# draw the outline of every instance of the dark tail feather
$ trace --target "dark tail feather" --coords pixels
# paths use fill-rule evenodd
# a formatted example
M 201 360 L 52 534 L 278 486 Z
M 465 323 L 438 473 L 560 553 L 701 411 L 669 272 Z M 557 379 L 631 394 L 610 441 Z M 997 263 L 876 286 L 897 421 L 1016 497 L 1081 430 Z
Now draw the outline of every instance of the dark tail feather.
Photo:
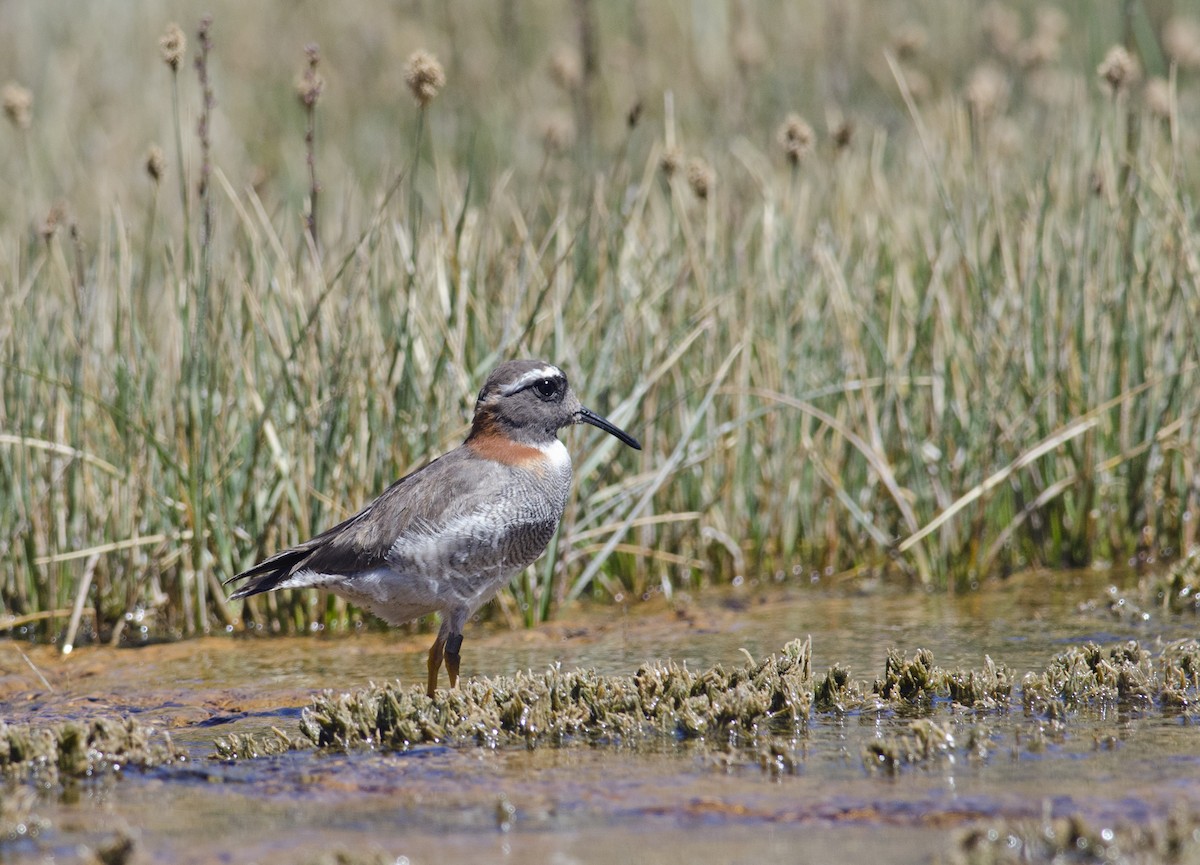
M 339 539 L 347 528 L 364 519 L 371 512 L 374 502 L 359 513 L 312 538 L 298 545 L 278 552 L 252 567 L 225 581 L 224 585 L 248 578 L 254 578 L 230 596 L 230 600 L 239 599 L 270 591 L 277 588 L 285 581 L 307 565 L 313 557 L 320 559 L 322 554 L 331 544 L 336 547 Z
M 294 573 L 298 566 L 311 555 L 312 550 L 301 547 L 281 551 L 253 567 L 226 580 L 225 585 L 247 578 L 253 578 L 229 597 L 231 601 L 270 591 L 276 588 Z

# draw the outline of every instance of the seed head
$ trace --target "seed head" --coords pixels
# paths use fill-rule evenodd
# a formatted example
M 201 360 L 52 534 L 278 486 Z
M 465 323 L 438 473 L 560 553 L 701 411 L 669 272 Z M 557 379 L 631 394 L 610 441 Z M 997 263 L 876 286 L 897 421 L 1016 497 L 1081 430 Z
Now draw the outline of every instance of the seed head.
M 1001 57 L 1010 57 L 1016 49 L 1021 39 L 1022 25 L 1019 14 L 1007 5 L 997 0 L 992 0 L 983 9 L 981 14 L 983 30 L 994 52 Z
M 578 89 L 582 81 L 583 73 L 582 64 L 578 54 L 568 46 L 558 46 L 550 60 L 550 71 L 551 77 L 555 83 L 566 92 L 573 92 Z
M 418 50 L 409 57 L 405 71 L 405 80 L 407 84 L 421 108 L 425 108 L 436 96 L 445 83 L 445 74 L 440 64 L 435 57 L 423 50 Z
M 1070 26 L 1069 18 L 1060 9 L 1050 6 L 1041 6 L 1036 12 L 1036 22 L 1034 31 L 1030 38 L 1019 45 L 1016 52 L 1016 59 L 1021 66 L 1027 69 L 1036 69 L 1056 63 L 1061 55 L 1061 44 Z
M 33 100 L 32 92 L 18 84 L 11 82 L 4 86 L 2 96 L 4 113 L 10 122 L 19 129 L 27 129 L 31 124 Z
M 1130 86 L 1140 77 L 1140 67 L 1136 59 L 1123 45 L 1113 45 L 1097 68 L 1097 73 L 1103 80 L 1112 96 Z
M 687 164 L 687 181 L 694 194 L 701 200 L 707 200 L 715 181 L 715 172 L 702 158 L 694 157 Z
M 1016 59 L 1021 66 L 1026 69 L 1034 69 L 1053 64 L 1058 60 L 1061 52 L 1061 41 L 1036 33 L 1032 38 L 1022 43 L 1017 50 Z
M 752 25 L 747 23 L 738 30 L 734 37 L 733 44 L 733 52 L 736 63 L 743 74 L 762 66 L 768 57 L 768 49 L 764 38 L 760 31 Z
M 557 113 L 546 118 L 542 125 L 542 140 L 544 149 L 548 155 L 562 154 L 574 144 L 576 134 L 574 123 L 567 114 Z
M 991 63 L 984 63 L 974 70 L 966 88 L 965 97 L 976 117 L 985 118 L 1001 112 L 1007 103 L 1010 87 L 1008 79 L 1003 71 Z
M 1163 46 L 1169 57 L 1183 69 L 1200 70 L 1200 21 L 1194 18 L 1178 15 L 1169 19 L 1163 30 Z
M 1043 37 L 1061 41 L 1066 36 L 1070 29 L 1070 19 L 1060 8 L 1050 5 L 1042 5 L 1035 11 L 1035 34 Z
M 152 144 L 147 151 L 145 161 L 145 168 L 152 181 L 156 184 L 161 180 L 166 168 L 166 162 L 163 150 L 156 144 Z
M 1154 77 L 1146 82 L 1143 94 L 1146 106 L 1152 115 L 1160 120 L 1166 121 L 1170 119 L 1172 111 L 1171 106 L 1171 89 L 1168 81 L 1161 77 Z
M 660 158 L 659 167 L 668 180 L 679 170 L 683 163 L 683 153 L 678 147 L 672 146 L 665 149 Z
M 187 44 L 186 36 L 177 23 L 170 23 L 159 41 L 160 53 L 164 62 L 174 71 L 178 71 L 179 67 L 186 52 Z
M 831 134 L 835 147 L 839 152 L 845 150 L 850 144 L 853 138 L 855 128 L 853 120 L 843 117 L 832 127 Z
M 66 221 L 68 215 L 65 203 L 61 202 L 57 202 L 51 206 L 39 229 L 39 233 L 45 242 L 49 242 L 55 234 L 60 224 Z
M 803 118 L 796 114 L 789 114 L 777 132 L 777 139 L 789 163 L 794 166 L 798 165 L 807 154 L 811 151 L 815 137 L 813 129 Z
M 928 42 L 927 32 L 918 24 L 910 22 L 900 26 L 892 37 L 892 48 L 897 57 L 902 60 L 912 60 L 922 53 Z
M 201 46 L 202 54 L 211 48 L 211 31 L 213 20 L 211 13 L 205 13 L 200 19 L 197 31 L 198 40 Z M 197 58 L 197 63 L 201 63 L 201 58 Z
M 626 114 L 626 122 L 628 130 L 636 127 L 640 119 L 644 109 L 643 101 L 640 98 L 635 101 Z
M 318 73 L 317 69 L 319 62 L 319 50 L 316 43 L 311 43 L 304 48 L 308 60 L 306 68 L 296 82 L 297 95 L 301 103 L 305 108 L 310 110 L 315 107 L 319 100 L 325 83 L 323 77 Z

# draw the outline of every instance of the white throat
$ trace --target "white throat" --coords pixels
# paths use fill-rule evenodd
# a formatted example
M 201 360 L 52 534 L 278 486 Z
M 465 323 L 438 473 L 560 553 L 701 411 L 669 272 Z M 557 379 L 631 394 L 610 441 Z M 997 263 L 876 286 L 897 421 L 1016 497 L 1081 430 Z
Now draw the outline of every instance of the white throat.
M 552 469 L 559 470 L 572 467 L 569 453 L 561 440 L 555 438 L 548 442 L 534 444 L 533 446 L 545 454 Z

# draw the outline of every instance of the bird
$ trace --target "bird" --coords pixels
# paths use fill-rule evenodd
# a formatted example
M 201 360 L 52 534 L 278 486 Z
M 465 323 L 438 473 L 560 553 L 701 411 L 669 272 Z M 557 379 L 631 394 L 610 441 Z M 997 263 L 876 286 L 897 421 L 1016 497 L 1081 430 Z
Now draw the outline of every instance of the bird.
M 397 626 L 436 611 L 441 624 L 428 656 L 427 695 L 433 698 L 444 661 L 452 689 L 458 684 L 464 625 L 477 611 L 545 550 L 564 513 L 572 478 L 572 462 L 557 431 L 584 422 L 605 431 L 633 449 L 642 450 L 639 440 L 581 404 L 561 368 L 543 360 L 523 359 L 500 363 L 488 376 L 477 396 L 470 432 L 462 444 L 398 480 L 356 514 L 308 540 L 278 552 L 224 582 L 248 581 L 230 596 L 231 601 L 279 589 L 317 588 L 327 590 Z

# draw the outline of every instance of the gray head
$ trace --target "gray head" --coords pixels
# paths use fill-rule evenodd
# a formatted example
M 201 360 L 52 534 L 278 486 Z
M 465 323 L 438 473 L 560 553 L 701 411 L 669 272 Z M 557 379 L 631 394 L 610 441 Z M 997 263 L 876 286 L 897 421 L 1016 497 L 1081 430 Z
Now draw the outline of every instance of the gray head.
M 641 450 L 641 444 L 637 440 L 607 420 L 583 406 L 569 386 L 565 373 L 555 365 L 539 360 L 518 360 L 502 363 L 493 370 L 478 395 L 471 435 L 501 435 L 519 442 L 536 445 L 554 439 L 559 428 L 580 423 L 588 423 L 609 433 L 631 447 Z

